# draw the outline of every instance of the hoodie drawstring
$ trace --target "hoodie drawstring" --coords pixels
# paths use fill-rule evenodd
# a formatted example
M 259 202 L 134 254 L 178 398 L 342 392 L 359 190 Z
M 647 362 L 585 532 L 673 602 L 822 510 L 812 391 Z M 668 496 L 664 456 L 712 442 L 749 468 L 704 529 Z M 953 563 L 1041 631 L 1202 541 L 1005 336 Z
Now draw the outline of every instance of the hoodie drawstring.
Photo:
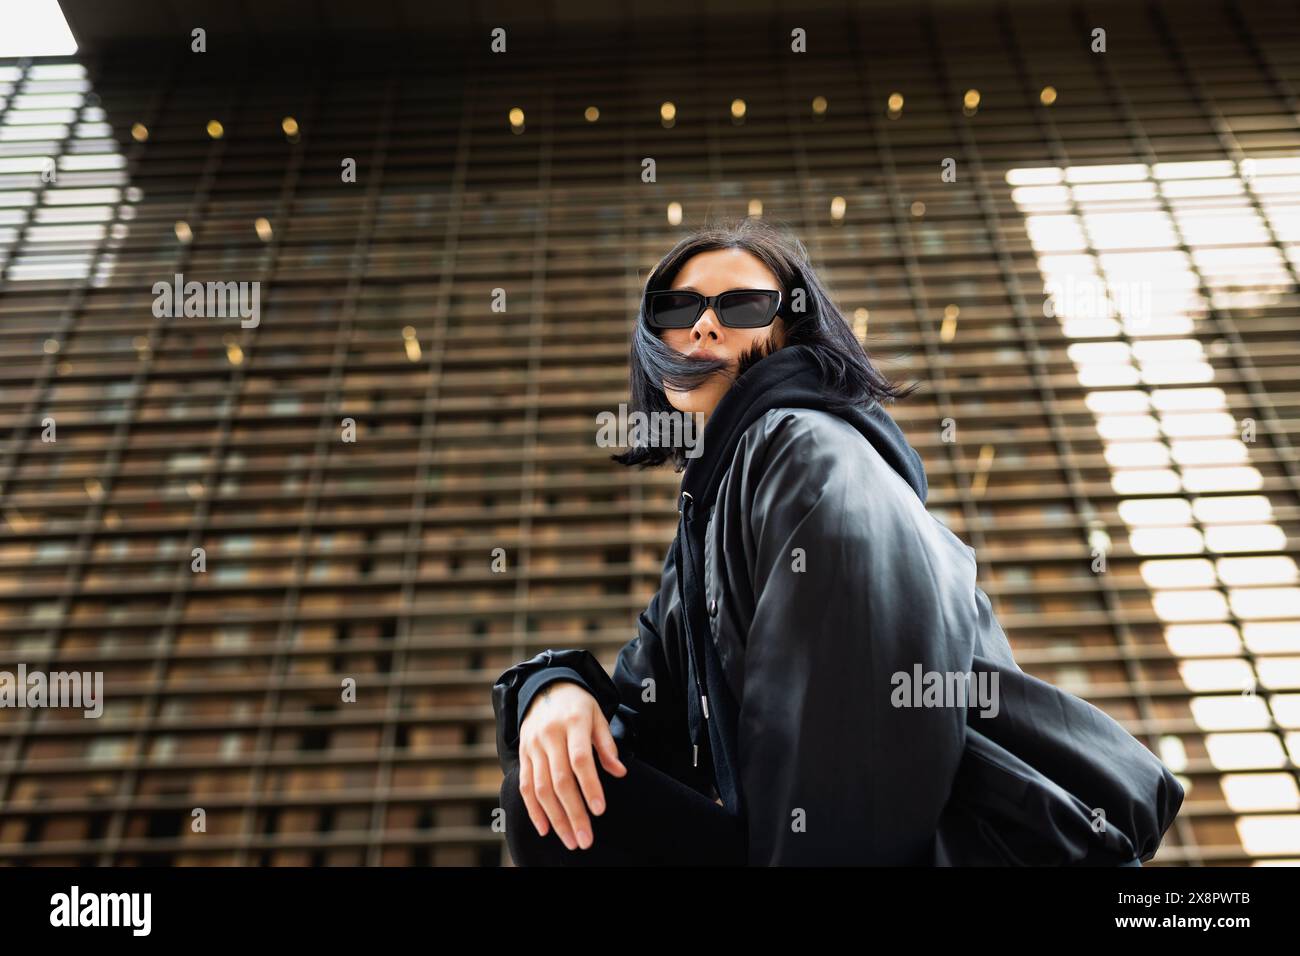
M 687 643 L 698 695 L 701 701 L 703 716 L 706 722 L 709 718 L 708 701 L 701 675 L 703 663 L 697 656 L 690 611 L 692 605 L 690 599 L 693 590 L 687 579 L 694 583 L 696 576 L 695 560 L 690 538 L 690 524 L 693 496 L 688 492 L 682 490 L 678 541 L 680 549 L 686 552 L 685 558 L 680 561 L 685 567 L 679 569 L 679 586 L 683 612 L 682 617 L 686 633 Z M 693 749 L 692 767 L 698 767 L 699 751 L 699 732 L 697 728 Z

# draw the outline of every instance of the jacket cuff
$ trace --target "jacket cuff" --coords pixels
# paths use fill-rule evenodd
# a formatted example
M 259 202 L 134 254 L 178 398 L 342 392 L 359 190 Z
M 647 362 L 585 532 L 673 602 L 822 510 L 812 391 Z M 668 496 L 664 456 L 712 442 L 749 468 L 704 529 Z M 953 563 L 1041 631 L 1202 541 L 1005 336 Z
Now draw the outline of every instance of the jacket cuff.
M 516 664 L 499 676 L 492 689 L 492 701 L 497 724 L 497 748 L 504 770 L 514 765 L 518 746 L 520 716 L 534 694 L 553 679 L 565 679 L 577 683 L 594 696 L 607 720 L 611 721 L 620 704 L 618 690 L 597 659 L 588 650 L 568 649 L 562 650 L 548 649 L 529 660 Z
M 535 694 L 549 684 L 558 680 L 567 680 L 578 684 L 594 697 L 595 693 L 585 679 L 576 671 L 569 667 L 553 666 L 538 671 L 528 677 L 518 691 L 516 708 L 517 722 L 512 743 L 517 744 L 519 728 L 527 714 L 530 701 Z

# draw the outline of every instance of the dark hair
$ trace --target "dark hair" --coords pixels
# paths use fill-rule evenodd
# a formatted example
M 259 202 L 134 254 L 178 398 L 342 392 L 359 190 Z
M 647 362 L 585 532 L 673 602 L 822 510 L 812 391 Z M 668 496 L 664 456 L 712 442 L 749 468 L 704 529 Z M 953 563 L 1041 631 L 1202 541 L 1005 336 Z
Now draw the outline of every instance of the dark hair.
M 687 359 L 664 343 L 648 323 L 645 313 L 645 293 L 669 288 L 684 264 L 693 256 L 711 250 L 737 248 L 750 252 L 776 275 L 782 290 L 782 304 L 778 315 L 784 324 L 784 346 L 807 345 L 818 365 L 831 407 L 849 407 L 889 401 L 909 395 L 918 385 L 901 386 L 886 379 L 871 362 L 866 351 L 813 270 L 804 244 L 791 232 L 757 217 L 711 222 L 681 239 L 660 261 L 647 279 L 632 337 L 630 356 L 630 410 L 644 413 L 653 434 L 673 418 L 653 413 L 675 412 L 663 389 L 664 382 L 675 389 L 689 390 L 699 386 L 713 373 L 726 367 L 726 361 L 707 362 Z M 667 435 L 650 434 L 648 443 L 610 457 L 621 464 L 648 467 L 671 461 L 678 472 L 686 468 L 685 450 Z M 737 378 L 769 353 L 762 339 L 738 357 Z

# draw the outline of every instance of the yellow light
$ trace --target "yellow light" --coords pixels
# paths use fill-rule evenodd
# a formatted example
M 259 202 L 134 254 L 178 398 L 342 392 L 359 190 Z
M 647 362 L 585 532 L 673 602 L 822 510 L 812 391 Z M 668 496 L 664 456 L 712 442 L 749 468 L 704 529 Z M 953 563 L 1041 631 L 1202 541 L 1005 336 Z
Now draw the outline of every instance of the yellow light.
M 299 132 L 299 125 L 295 118 L 290 116 L 283 119 L 281 124 L 282 129 L 286 136 L 291 137 L 297 136 Z
M 757 199 L 751 199 L 748 204 L 748 216 L 753 217 L 762 217 L 763 205 L 761 200 Z
M 1057 100 L 1057 92 L 1053 86 L 1045 86 L 1040 94 L 1040 102 L 1044 105 L 1050 106 Z
M 260 217 L 254 222 L 255 230 L 260 239 L 265 242 L 269 242 L 273 235 L 273 230 L 269 221 L 265 217 Z
M 681 224 L 683 211 L 680 202 L 670 202 L 667 208 L 667 219 L 669 224 L 675 226 Z
M 744 100 L 738 98 L 733 100 L 730 106 L 730 111 L 734 120 L 742 120 L 746 114 L 746 105 Z
M 661 123 L 666 127 L 673 125 L 676 115 L 676 106 L 670 101 L 665 101 L 660 108 Z
M 88 496 L 93 500 L 101 500 L 103 496 L 103 487 L 100 481 L 94 478 L 88 478 L 84 480 L 84 487 Z
M 515 107 L 510 109 L 508 116 L 511 127 L 518 128 L 523 126 L 525 117 L 524 111 L 521 108 Z
M 414 337 L 404 337 L 404 346 L 407 357 L 410 362 L 417 362 L 421 359 L 422 351 L 419 341 Z
M 594 123 L 598 121 L 600 113 L 599 109 L 594 106 L 588 106 L 584 112 L 585 119 L 590 123 Z
M 926 209 L 924 202 L 918 200 L 913 202 L 910 207 L 910 211 L 913 216 L 919 218 L 925 215 Z
M 229 342 L 226 346 L 227 357 L 229 362 L 232 366 L 237 366 L 242 364 L 245 355 L 237 342 Z
M 224 134 L 224 128 L 221 122 L 215 119 L 211 119 L 207 124 L 206 129 L 209 136 L 213 139 L 221 139 Z
M 828 102 L 826 97 L 820 95 L 813 98 L 812 103 L 812 109 L 815 115 L 824 115 L 828 107 Z
M 183 243 L 187 243 L 191 242 L 193 238 L 193 234 L 191 229 L 187 222 L 183 221 L 176 221 L 174 228 L 177 239 Z
M 846 201 L 844 197 L 840 196 L 836 196 L 832 199 L 830 212 L 833 220 L 843 220 L 846 209 Z
M 46 354 L 57 354 L 60 349 L 60 344 L 57 339 L 50 338 L 43 341 L 43 349 Z
M 964 94 L 963 103 L 965 109 L 969 110 L 973 110 L 977 109 L 980 103 L 980 95 L 978 91 L 974 89 L 970 89 Z
M 940 333 L 941 341 L 946 343 L 954 340 L 956 335 L 958 318 L 960 311 L 958 306 L 949 304 L 944 310 Z
M 982 496 L 987 488 L 988 475 L 994 458 L 994 446 L 986 444 L 981 447 L 980 455 L 976 467 L 976 471 L 971 484 L 971 491 L 973 495 Z
M 139 142 L 146 142 L 149 136 L 149 132 L 146 126 L 138 122 L 132 125 L 131 132 L 133 139 Z
M 860 340 L 864 340 L 867 333 L 869 319 L 869 310 L 864 307 L 860 307 L 854 310 L 854 328 L 855 336 Z
M 422 352 L 414 327 L 408 325 L 402 329 L 402 335 L 404 342 L 404 347 L 408 360 L 412 362 L 416 362 L 420 360 Z
M 902 113 L 904 102 L 904 98 L 901 93 L 895 92 L 888 97 L 888 110 L 890 115 L 895 118 Z

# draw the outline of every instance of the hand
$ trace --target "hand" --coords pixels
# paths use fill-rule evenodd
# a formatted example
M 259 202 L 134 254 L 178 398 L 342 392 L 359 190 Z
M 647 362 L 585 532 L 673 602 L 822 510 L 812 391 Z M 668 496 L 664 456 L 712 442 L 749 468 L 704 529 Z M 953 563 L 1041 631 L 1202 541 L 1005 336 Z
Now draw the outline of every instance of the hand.
M 599 754 L 602 766 L 611 774 L 622 778 L 628 771 L 618 758 L 617 744 L 595 697 L 573 681 L 556 680 L 533 696 L 519 728 L 519 789 L 530 818 L 541 837 L 546 835 L 551 823 L 568 849 L 589 848 L 594 838 L 586 807 L 598 816 L 605 811 L 604 797 L 593 756 L 593 749 Z

